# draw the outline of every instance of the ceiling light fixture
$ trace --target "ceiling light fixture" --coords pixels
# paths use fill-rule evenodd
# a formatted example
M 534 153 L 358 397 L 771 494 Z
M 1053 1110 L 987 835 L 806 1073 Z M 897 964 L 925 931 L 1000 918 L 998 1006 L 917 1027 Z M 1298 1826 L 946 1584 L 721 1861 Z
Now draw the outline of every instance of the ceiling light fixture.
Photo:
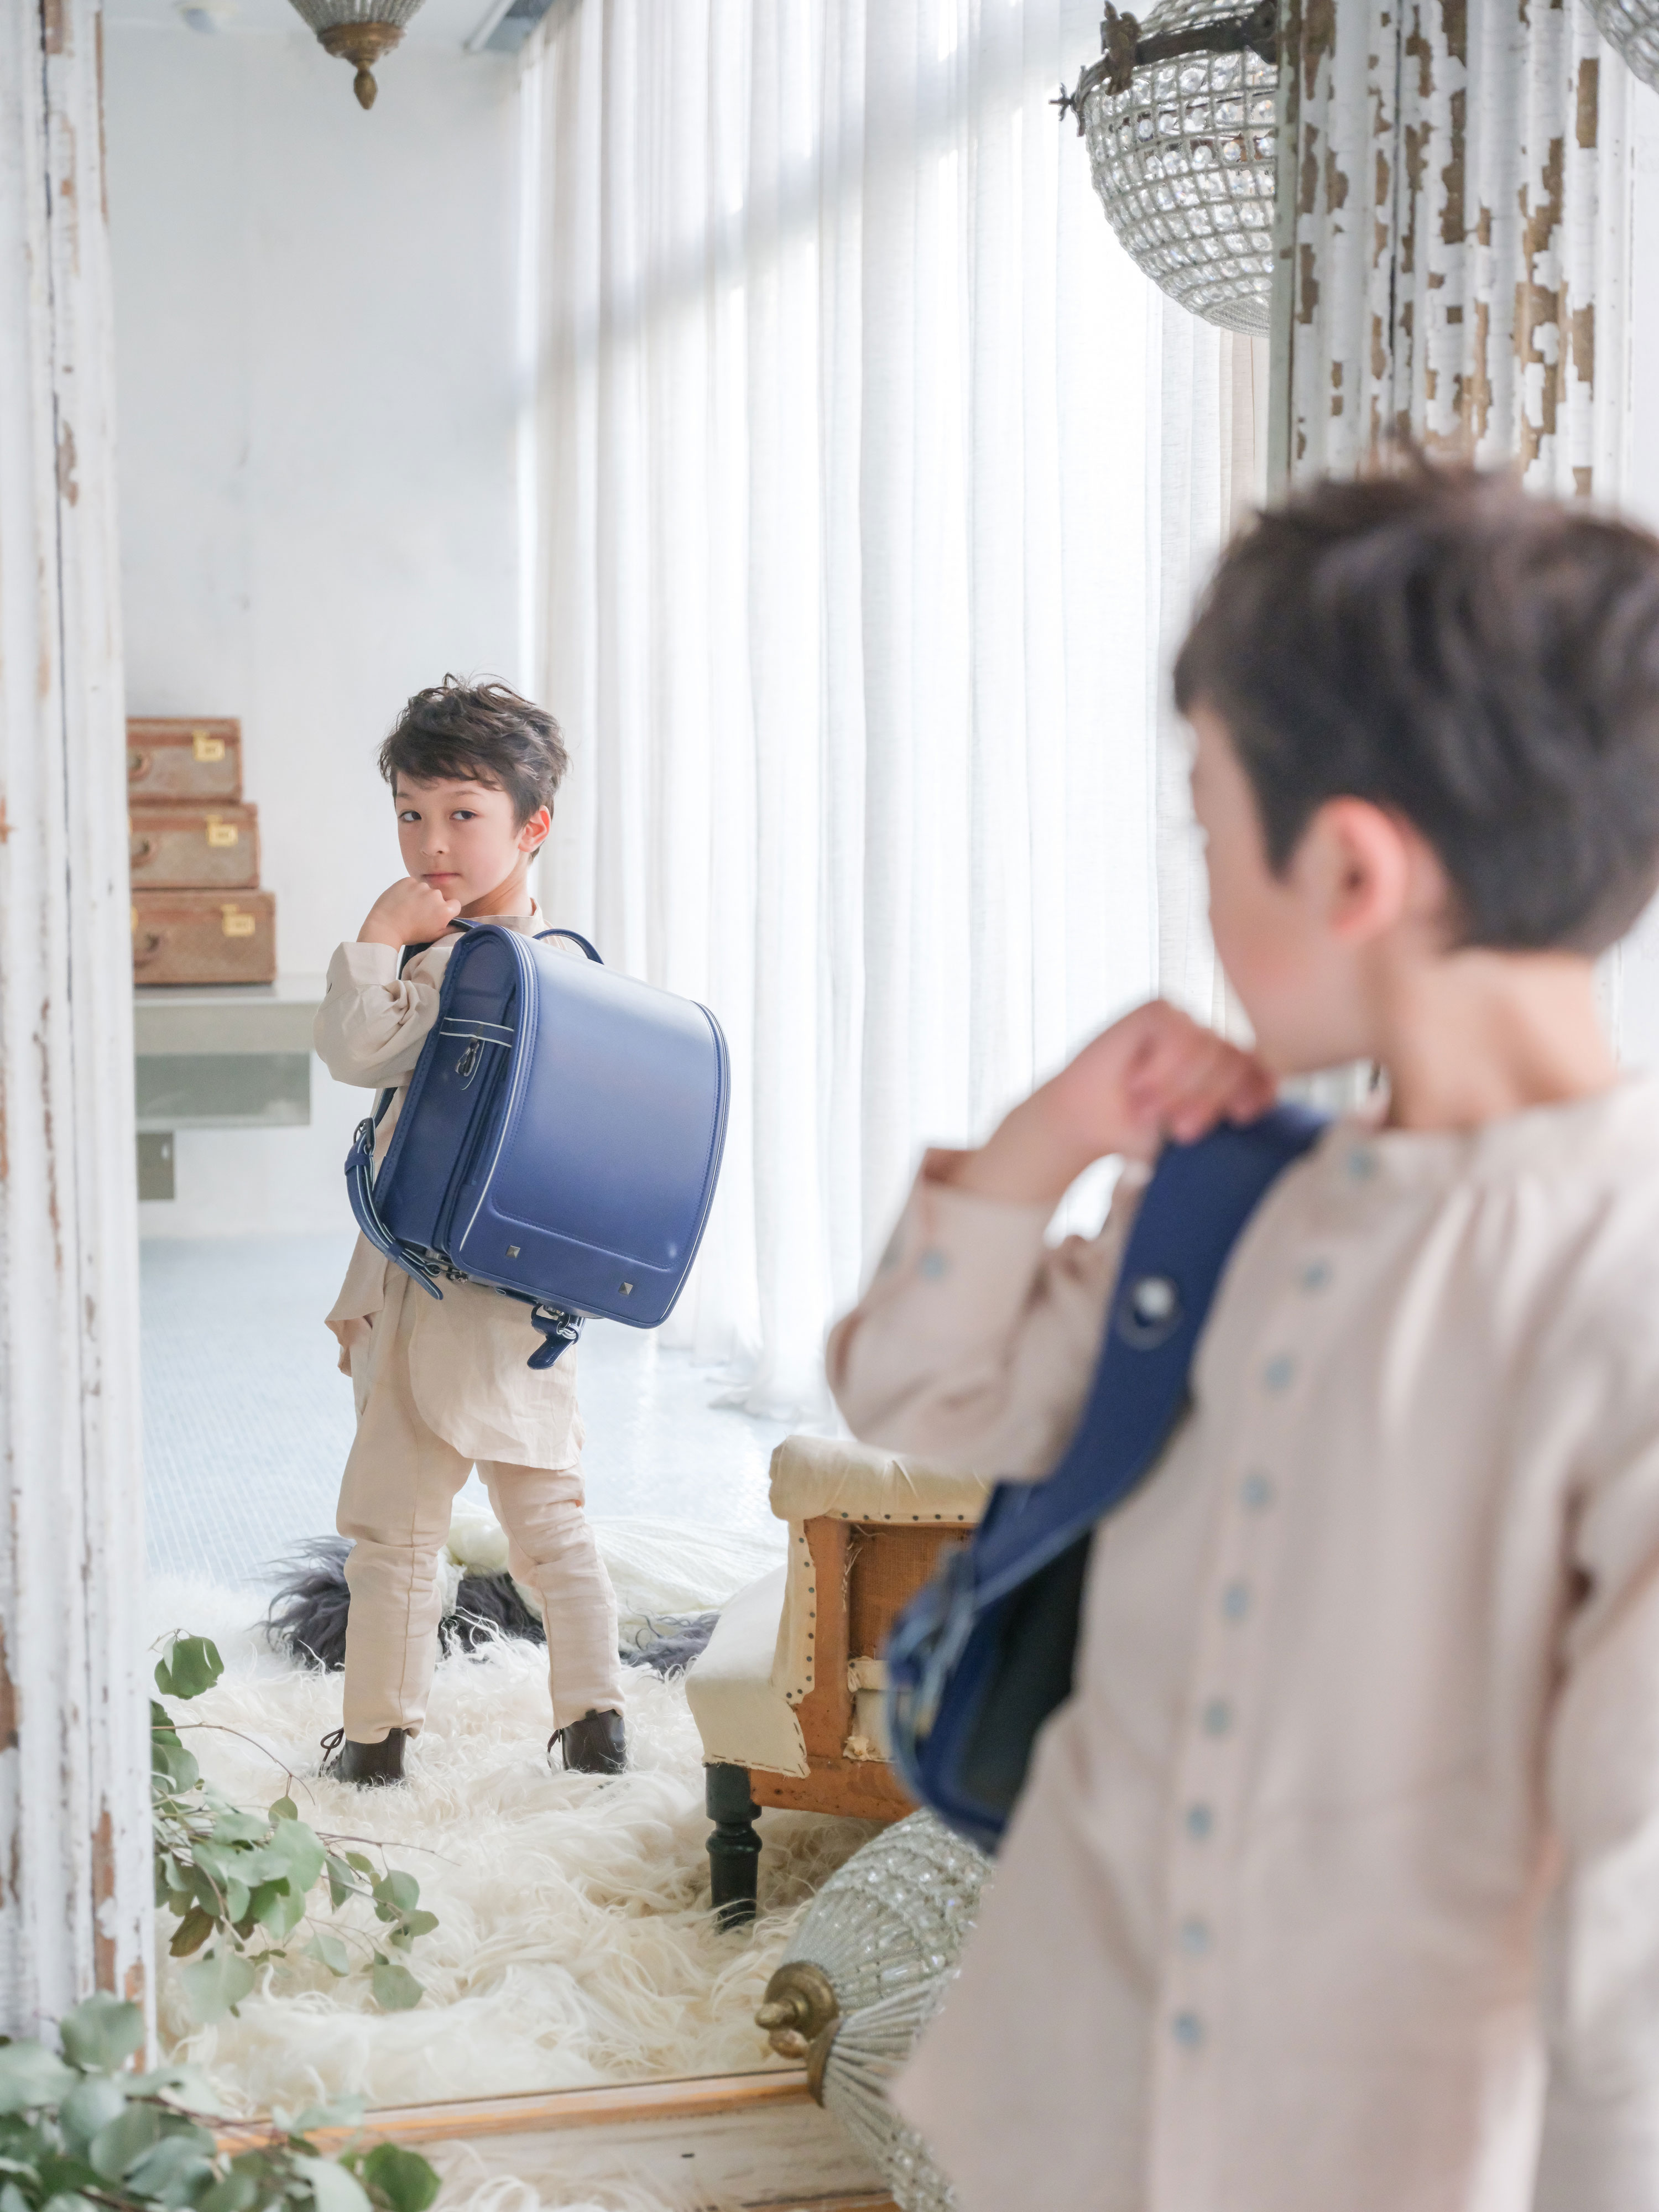
M 1639 79 L 1650 87 L 1659 88 L 1659 0 L 1590 0 L 1591 13 L 1601 34 Z
M 360 105 L 366 110 L 373 106 L 378 91 L 373 65 L 399 44 L 405 27 L 423 0 L 292 0 L 292 4 L 328 53 L 356 64 L 354 88 Z
M 1102 55 L 1056 102 L 1088 138 L 1096 189 L 1119 242 L 1147 276 L 1188 310 L 1235 332 L 1265 332 L 1268 325 L 1277 143 L 1278 45 L 1275 0 L 1261 0 L 1242 14 L 1237 0 L 1158 0 L 1142 23 L 1108 2 L 1102 27 Z

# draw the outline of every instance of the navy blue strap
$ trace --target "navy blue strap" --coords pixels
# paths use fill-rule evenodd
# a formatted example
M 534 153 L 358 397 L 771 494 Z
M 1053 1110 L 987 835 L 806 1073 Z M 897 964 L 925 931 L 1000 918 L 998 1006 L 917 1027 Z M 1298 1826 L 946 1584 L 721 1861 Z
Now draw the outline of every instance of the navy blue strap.
M 349 1199 L 360 1231 L 374 1248 L 404 1271 L 434 1297 L 441 1300 L 443 1293 L 437 1286 L 434 1271 L 394 1237 L 380 1216 L 374 1195 L 374 1155 L 378 1115 L 366 1117 L 357 1127 L 345 1166 Z
M 1066 1455 L 1045 1481 L 1000 1485 L 973 1543 L 977 1600 L 987 1604 L 1027 1577 L 1122 1501 L 1152 1468 L 1184 1403 L 1191 1361 L 1231 1249 L 1257 1204 L 1278 1176 L 1314 1144 L 1325 1125 L 1322 1118 L 1298 1106 L 1282 1104 L 1249 1126 L 1223 1125 L 1197 1144 L 1167 1146 L 1140 1202 L 1119 1273 L 1105 1340 L 1082 1420 Z

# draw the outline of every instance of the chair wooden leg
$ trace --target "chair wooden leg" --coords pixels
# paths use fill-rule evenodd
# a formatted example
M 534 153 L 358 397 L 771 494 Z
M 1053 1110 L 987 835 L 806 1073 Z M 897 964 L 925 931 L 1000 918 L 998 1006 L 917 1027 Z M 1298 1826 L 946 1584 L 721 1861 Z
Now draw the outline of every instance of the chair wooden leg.
M 711 1871 L 711 1899 L 718 1923 L 723 1930 L 746 1925 L 756 1917 L 761 1841 L 753 1824 L 761 1809 L 751 1799 L 748 1770 L 732 1764 L 711 1764 L 705 1767 L 707 1814 L 714 1824 L 707 1844 Z

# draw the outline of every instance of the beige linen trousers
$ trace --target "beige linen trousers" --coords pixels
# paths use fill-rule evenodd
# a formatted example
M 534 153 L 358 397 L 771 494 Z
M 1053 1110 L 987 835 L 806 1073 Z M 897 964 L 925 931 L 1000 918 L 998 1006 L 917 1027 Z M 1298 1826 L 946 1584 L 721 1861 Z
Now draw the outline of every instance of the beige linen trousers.
M 356 1395 L 359 1424 L 344 1474 L 337 1527 L 354 1542 L 346 1569 L 350 1591 L 343 1719 L 353 1741 L 380 1742 L 392 1726 L 419 1732 L 435 1662 L 441 1595 L 437 1559 L 447 1536 L 453 1499 L 475 1464 L 514 1548 L 514 1572 L 542 1595 L 555 1727 L 624 1704 L 615 1596 L 584 1515 L 574 1350 L 567 1351 L 550 1370 L 530 1370 L 527 1358 L 543 1342 L 523 1305 L 476 1284 L 445 1283 L 441 1302 L 431 1298 L 360 1237 L 329 1321 Z M 436 1017 L 443 973 L 457 939 L 450 936 L 414 957 L 400 978 L 396 949 L 345 943 L 333 955 L 315 1027 L 316 1050 L 337 1080 L 395 1093 L 377 1135 L 377 1157 L 383 1157 L 424 1040 Z M 534 915 L 501 920 L 526 931 L 546 926 Z

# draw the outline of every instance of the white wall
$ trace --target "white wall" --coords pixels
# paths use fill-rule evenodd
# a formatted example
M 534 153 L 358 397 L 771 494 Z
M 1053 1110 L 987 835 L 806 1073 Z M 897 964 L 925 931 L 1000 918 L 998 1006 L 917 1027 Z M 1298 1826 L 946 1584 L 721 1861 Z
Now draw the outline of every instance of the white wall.
M 296 25 L 294 36 L 124 27 L 117 16 L 107 38 L 107 134 L 117 308 L 118 425 L 129 712 L 240 715 L 249 795 L 260 807 L 264 883 L 276 891 L 283 973 L 317 972 L 398 867 L 388 799 L 374 770 L 374 749 L 407 694 L 452 668 L 522 678 L 519 667 L 515 421 L 516 66 L 509 58 L 406 46 L 385 64 L 374 112 L 358 109 L 345 72 Z M 340 1160 L 365 1093 L 344 1093 L 315 1066 L 311 1130 L 179 1133 L 175 1204 L 145 1206 L 145 1234 L 189 1235 L 334 1225 L 344 1220 Z

